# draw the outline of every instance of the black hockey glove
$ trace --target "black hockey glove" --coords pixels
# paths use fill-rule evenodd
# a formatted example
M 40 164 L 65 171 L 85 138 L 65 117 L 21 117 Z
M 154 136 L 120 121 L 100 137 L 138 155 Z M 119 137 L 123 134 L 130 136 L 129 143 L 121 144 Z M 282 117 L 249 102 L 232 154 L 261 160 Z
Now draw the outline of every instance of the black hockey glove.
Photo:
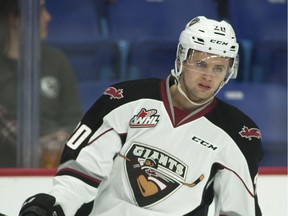
M 56 199 L 52 196 L 48 194 L 40 193 L 26 199 L 22 206 L 21 210 L 20 211 L 19 216 L 65 216 L 61 206 L 57 205 L 58 206 L 54 206 Z

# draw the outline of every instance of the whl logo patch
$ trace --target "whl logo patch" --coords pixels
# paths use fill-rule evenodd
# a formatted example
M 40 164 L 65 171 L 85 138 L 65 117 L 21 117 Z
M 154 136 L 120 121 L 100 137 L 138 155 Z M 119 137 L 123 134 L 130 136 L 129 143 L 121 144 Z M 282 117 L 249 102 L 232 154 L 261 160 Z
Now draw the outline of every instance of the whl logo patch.
M 242 137 L 246 138 L 250 140 L 252 140 L 252 138 L 262 139 L 261 138 L 261 133 L 259 129 L 257 128 L 249 128 L 251 129 L 247 128 L 249 127 L 243 126 L 242 130 L 239 133 L 241 136 Z
M 144 108 L 142 108 L 140 112 L 131 119 L 129 124 L 131 128 L 139 128 L 144 127 L 142 128 L 149 127 L 155 127 L 159 121 L 159 115 L 156 115 L 157 111 L 156 109 L 147 110 Z

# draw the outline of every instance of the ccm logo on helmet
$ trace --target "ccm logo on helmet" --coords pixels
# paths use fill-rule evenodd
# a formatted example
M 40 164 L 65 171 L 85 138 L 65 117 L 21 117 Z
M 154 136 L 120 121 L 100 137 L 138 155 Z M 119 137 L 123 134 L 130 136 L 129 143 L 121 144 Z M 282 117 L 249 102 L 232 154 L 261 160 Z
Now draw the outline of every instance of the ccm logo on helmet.
M 211 39 L 210 42 L 213 43 L 221 45 L 228 45 L 228 43 L 226 42 L 213 39 Z

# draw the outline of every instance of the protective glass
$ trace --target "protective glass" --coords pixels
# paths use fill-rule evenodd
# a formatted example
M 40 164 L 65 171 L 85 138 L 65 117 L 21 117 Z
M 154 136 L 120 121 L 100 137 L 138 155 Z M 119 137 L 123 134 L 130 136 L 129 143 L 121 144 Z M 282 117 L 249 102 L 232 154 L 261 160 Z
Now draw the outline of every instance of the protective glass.
M 188 55 L 188 57 L 185 62 L 184 61 L 183 67 L 187 69 L 197 73 L 206 74 L 214 77 L 225 78 L 227 75 L 230 70 L 231 72 L 231 66 L 233 61 L 234 60 L 230 58 L 204 52 L 193 50 L 191 50 Z

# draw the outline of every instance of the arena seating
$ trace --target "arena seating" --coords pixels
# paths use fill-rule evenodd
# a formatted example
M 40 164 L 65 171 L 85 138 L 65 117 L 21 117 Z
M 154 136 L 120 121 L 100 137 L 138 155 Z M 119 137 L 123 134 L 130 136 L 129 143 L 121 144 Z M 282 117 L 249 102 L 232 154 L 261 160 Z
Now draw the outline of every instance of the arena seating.
M 131 79 L 135 79 L 149 77 L 159 77 L 165 79 L 173 68 L 174 68 L 174 64 L 176 56 L 177 42 L 175 41 L 170 41 L 162 39 L 147 40 L 143 40 L 139 39 L 131 48 L 131 53 L 128 71 L 129 74 L 126 76 Z
M 100 4 L 95 4 L 101 1 L 89 0 L 69 0 L 69 3 L 65 0 L 50 0 L 46 2 L 46 6 L 52 17 L 52 19 L 48 27 L 49 32 L 47 40 L 48 43 L 78 43 L 95 42 L 103 35 L 102 32 L 107 31 L 102 23 L 105 23 L 105 17 L 99 17 L 100 11 L 104 9 L 104 4 L 102 9 Z
M 49 34 L 47 42 L 55 45 L 62 49 L 68 56 L 75 68 L 84 109 L 87 110 L 100 93 L 114 81 L 119 80 L 152 77 L 166 77 L 174 65 L 177 44 L 180 31 L 191 18 L 198 15 L 204 15 L 211 18 L 225 18 L 233 25 L 240 43 L 240 61 L 239 76 L 237 80 L 230 83 L 219 92 L 219 97 L 237 106 L 254 119 L 262 131 L 265 156 L 262 166 L 287 166 L 287 160 L 287 23 L 287 0 L 244 0 L 238 1 L 218 0 L 218 2 L 227 4 L 225 14 L 219 11 L 219 7 L 215 7 L 215 0 L 118 0 L 111 4 L 104 4 L 105 0 L 73 0 L 69 1 L 61 0 L 48 0 L 47 5 L 53 19 L 49 26 Z
M 175 0 L 140 0 L 134 1 L 126 0 L 122 0 L 110 5 L 110 11 L 109 15 L 110 19 L 111 33 L 114 37 L 134 41 L 141 38 L 154 37 L 165 38 L 170 40 L 177 41 L 179 36 L 179 32 L 183 29 L 184 25 L 194 16 L 203 15 L 212 18 L 217 18 L 217 12 L 214 4 L 214 0 L 180 0 L 176 2 Z
M 77 80 L 80 82 L 88 80 L 103 79 L 114 79 L 117 75 L 117 65 L 118 53 L 116 43 L 108 38 L 108 29 L 107 20 L 105 12 L 106 8 L 104 2 L 105 1 L 86 0 L 70 0 L 69 2 L 64 0 L 51 0 L 46 2 L 48 10 L 52 16 L 51 22 L 49 25 L 49 32 L 47 40 L 48 44 L 58 47 L 66 54 L 74 67 Z
M 229 19 L 232 25 L 233 25 L 240 40 L 247 40 L 251 41 L 253 47 L 248 50 L 243 47 L 243 52 L 251 52 L 251 65 L 245 65 L 246 67 L 250 67 L 250 73 L 248 81 L 257 82 L 272 82 L 287 85 L 287 8 L 287 0 L 242 0 L 240 1 L 226 1 L 229 9 Z
M 110 5 L 109 10 L 109 21 L 111 33 L 111 37 L 120 40 L 121 44 L 120 50 L 122 68 L 121 77 L 128 79 L 140 78 L 144 76 L 155 76 L 169 73 L 170 69 L 174 66 L 175 55 L 179 34 L 186 24 L 195 16 L 202 15 L 212 18 L 218 18 L 216 8 L 214 4 L 214 0 L 181 0 L 176 2 L 175 0 L 140 0 L 134 1 L 126 0 L 122 0 Z
M 262 134 L 264 152 L 265 156 L 262 164 L 272 166 L 287 166 L 287 87 L 278 84 L 262 83 L 242 83 L 231 81 L 218 93 L 217 97 L 237 107 L 253 119 L 260 129 Z
M 176 4 L 174 0 L 139 0 L 135 1 L 123 0 L 108 4 L 105 0 L 71 0 L 68 5 L 65 0 L 47 0 L 47 6 L 53 18 L 49 26 L 49 34 L 47 42 L 60 47 L 65 43 L 65 52 L 70 56 L 69 50 L 73 50 L 71 59 L 76 68 L 76 73 L 79 80 L 100 79 L 112 78 L 129 79 L 146 76 L 151 76 L 151 71 L 141 66 L 149 64 L 157 66 L 156 71 L 151 67 L 152 74 L 165 73 L 167 70 L 166 61 L 160 61 L 144 53 L 158 53 L 165 58 L 170 61 L 175 49 L 174 44 L 178 41 L 179 32 L 183 29 L 183 25 L 193 17 L 199 15 L 204 15 L 211 18 L 227 19 L 234 27 L 240 43 L 240 68 L 239 81 L 250 82 L 272 82 L 287 85 L 286 75 L 287 67 L 287 0 L 259 0 L 251 1 L 247 0 L 239 1 L 215 0 L 179 0 Z M 110 52 L 110 59 L 117 60 L 109 63 L 113 66 L 107 69 L 107 65 L 101 65 L 102 60 L 93 65 L 87 64 L 94 76 L 89 76 L 89 71 L 83 73 L 82 65 L 86 64 L 80 59 L 89 58 L 96 53 L 92 48 L 98 49 L 96 43 L 104 39 L 109 42 L 105 52 Z M 79 60 L 75 54 L 80 44 L 92 44 L 90 51 L 86 52 L 79 48 Z M 143 57 L 140 65 L 138 56 Z M 141 51 L 136 47 L 142 47 Z
M 78 82 L 84 82 L 88 80 L 99 80 L 116 79 L 118 75 L 118 66 L 119 62 L 117 45 L 112 41 L 108 39 L 104 39 L 93 42 L 81 43 L 82 44 L 74 43 L 50 43 L 50 45 L 53 45 L 61 49 L 67 56 L 75 70 L 76 78 Z

